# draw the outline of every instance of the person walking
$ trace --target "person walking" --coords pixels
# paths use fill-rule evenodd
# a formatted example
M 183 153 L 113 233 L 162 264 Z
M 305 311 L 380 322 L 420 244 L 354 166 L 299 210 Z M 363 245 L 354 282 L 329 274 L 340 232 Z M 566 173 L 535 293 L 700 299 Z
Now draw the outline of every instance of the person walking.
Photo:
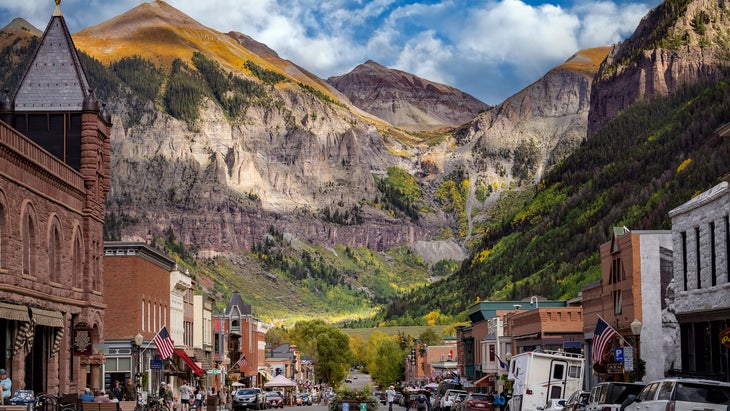
M 193 394 L 192 388 L 188 385 L 188 381 L 184 380 L 180 388 L 180 393 L 181 411 L 190 411 L 190 400 Z
M 389 411 L 393 411 L 393 404 L 395 397 L 396 393 L 393 385 L 390 385 L 386 392 L 385 391 L 386 396 L 387 404 L 388 402 Z

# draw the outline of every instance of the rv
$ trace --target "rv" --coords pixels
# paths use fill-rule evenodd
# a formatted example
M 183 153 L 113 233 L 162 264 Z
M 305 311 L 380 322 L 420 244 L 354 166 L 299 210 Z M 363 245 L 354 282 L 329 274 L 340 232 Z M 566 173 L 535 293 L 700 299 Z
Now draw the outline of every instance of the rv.
M 511 358 L 507 378 L 513 382 L 513 391 L 509 406 L 509 411 L 536 411 L 545 409 L 550 399 L 565 399 L 576 391 L 582 389 L 584 370 L 584 355 L 556 351 L 542 350 L 536 350 L 515 355 Z

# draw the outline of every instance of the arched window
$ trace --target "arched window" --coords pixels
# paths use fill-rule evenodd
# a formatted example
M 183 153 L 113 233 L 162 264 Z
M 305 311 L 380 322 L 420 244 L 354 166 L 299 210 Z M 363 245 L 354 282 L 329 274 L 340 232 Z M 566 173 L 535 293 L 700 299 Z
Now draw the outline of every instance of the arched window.
M 7 264 L 6 260 L 7 256 L 6 249 L 8 245 L 8 231 L 6 206 L 4 193 L 0 190 L 0 269 L 5 268 Z
M 62 279 L 61 272 L 61 239 L 58 220 L 53 218 L 49 235 L 48 248 L 49 278 L 52 282 L 61 283 Z
M 32 209 L 27 207 L 23 216 L 21 232 L 22 232 L 22 274 L 33 275 L 35 272 L 35 263 L 37 238 L 36 233 L 35 221 Z
M 74 235 L 73 246 L 73 251 L 72 253 L 73 257 L 71 278 L 72 276 L 72 285 L 80 288 L 82 287 L 83 271 L 83 266 L 84 256 L 83 252 L 81 236 L 77 229 Z

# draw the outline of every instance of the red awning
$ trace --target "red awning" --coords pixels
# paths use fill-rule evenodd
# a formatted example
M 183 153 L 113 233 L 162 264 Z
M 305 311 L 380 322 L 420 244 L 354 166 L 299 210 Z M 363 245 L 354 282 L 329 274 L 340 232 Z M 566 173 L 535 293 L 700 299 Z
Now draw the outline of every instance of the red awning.
M 491 386 L 494 385 L 493 382 L 490 381 L 490 377 L 494 377 L 496 375 L 492 373 L 481 378 L 474 383 L 474 386 L 481 387 Z
M 202 375 L 206 372 L 201 368 L 188 356 L 184 350 L 180 349 L 174 349 L 174 351 L 188 366 L 196 375 Z

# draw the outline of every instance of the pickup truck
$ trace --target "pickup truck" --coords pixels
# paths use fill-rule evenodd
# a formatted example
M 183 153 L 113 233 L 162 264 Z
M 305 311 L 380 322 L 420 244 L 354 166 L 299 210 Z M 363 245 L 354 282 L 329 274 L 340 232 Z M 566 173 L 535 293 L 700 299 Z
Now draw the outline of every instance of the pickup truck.
M 598 384 L 592 388 L 586 407 L 586 411 L 619 411 L 622 403 L 628 399 L 629 395 L 636 396 L 644 386 L 644 384 L 638 383 L 616 382 L 604 382 Z

